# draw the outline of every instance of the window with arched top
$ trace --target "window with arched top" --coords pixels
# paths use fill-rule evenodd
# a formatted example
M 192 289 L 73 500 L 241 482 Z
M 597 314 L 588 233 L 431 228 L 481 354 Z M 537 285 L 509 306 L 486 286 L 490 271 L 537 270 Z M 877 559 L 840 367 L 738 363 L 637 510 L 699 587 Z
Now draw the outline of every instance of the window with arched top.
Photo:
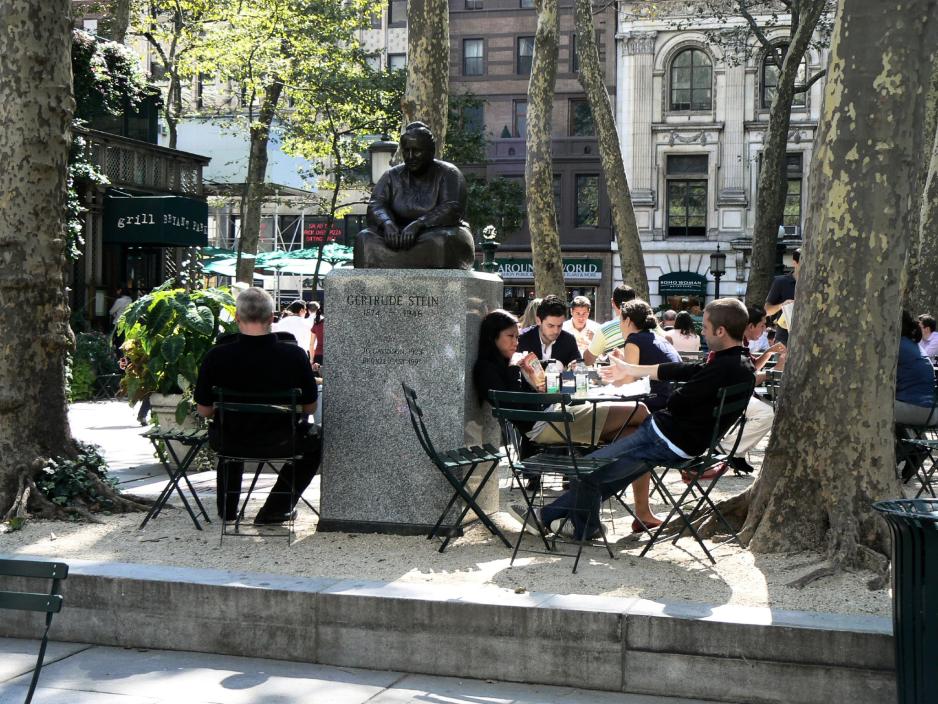
M 682 51 L 675 56 L 671 64 L 670 81 L 671 90 L 670 111 L 706 111 L 711 109 L 712 103 L 712 63 L 708 55 L 702 50 L 690 48 Z
M 760 103 L 762 109 L 770 109 L 777 92 L 779 69 L 777 62 L 777 53 L 784 54 L 788 45 L 780 45 L 777 51 L 769 51 L 765 54 L 762 65 Z M 795 87 L 804 85 L 807 79 L 807 60 L 803 57 L 795 82 Z M 794 93 L 791 107 L 804 107 L 806 103 L 806 92 Z

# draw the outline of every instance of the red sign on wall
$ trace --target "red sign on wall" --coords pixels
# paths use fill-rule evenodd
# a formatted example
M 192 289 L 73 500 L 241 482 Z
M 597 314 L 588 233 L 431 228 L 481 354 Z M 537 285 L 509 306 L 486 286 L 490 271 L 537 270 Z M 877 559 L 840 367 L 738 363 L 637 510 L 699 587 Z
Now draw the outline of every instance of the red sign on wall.
M 326 244 L 342 239 L 344 234 L 338 221 L 334 222 L 332 228 L 327 231 L 327 218 L 320 219 L 306 219 L 304 223 L 303 234 L 303 241 L 306 246 Z

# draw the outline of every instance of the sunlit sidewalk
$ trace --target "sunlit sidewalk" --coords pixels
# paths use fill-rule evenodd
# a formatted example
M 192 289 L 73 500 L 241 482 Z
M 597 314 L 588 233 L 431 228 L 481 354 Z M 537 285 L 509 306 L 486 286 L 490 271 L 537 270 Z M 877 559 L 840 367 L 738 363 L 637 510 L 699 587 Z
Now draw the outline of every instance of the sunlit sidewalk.
M 700 700 L 664 698 L 577 689 L 426 676 L 187 652 L 113 648 L 69 643 L 50 643 L 33 704 L 274 704 L 606 704 L 706 704 Z M 23 704 L 38 647 L 38 641 L 0 638 L 0 704 Z

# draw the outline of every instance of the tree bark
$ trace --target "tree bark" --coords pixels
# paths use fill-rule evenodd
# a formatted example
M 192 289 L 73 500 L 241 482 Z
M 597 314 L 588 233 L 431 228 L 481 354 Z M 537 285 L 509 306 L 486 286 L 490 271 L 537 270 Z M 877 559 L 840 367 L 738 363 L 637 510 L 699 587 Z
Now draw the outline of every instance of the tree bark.
M 776 96 L 770 108 L 768 125 L 765 134 L 757 189 L 756 218 L 753 233 L 751 264 L 746 300 L 751 305 L 764 305 L 775 272 L 778 230 L 782 223 L 787 189 L 786 156 L 792 104 L 798 72 L 821 15 L 827 5 L 826 0 L 806 0 L 800 3 L 801 10 L 779 72 Z
M 925 139 L 918 205 L 915 211 L 918 215 L 913 228 L 913 241 L 909 254 L 903 298 L 904 305 L 914 314 L 929 313 L 933 315 L 938 314 L 938 162 L 938 64 L 938 56 L 933 63 L 930 89 L 926 105 L 924 133 Z
M 248 171 L 241 204 L 241 225 L 237 256 L 236 277 L 238 282 L 252 284 L 259 238 L 262 205 L 266 194 L 266 172 L 268 161 L 268 145 L 271 126 L 283 87 L 282 82 L 276 77 L 265 87 L 263 101 L 256 121 L 251 123 Z
M 114 0 L 111 9 L 111 30 L 112 40 L 119 43 L 124 43 L 130 25 L 132 0 Z
M 407 13 L 408 31 L 407 74 L 405 93 L 402 103 L 404 126 L 418 119 L 428 125 L 435 137 L 437 159 L 442 156 L 446 139 L 448 111 L 449 57 L 449 7 L 446 0 L 409 0 Z
M 901 494 L 896 477 L 892 430 L 900 307 L 898 287 L 908 248 L 915 161 L 920 160 L 925 83 L 938 36 L 938 9 L 931 0 L 903 0 L 885 5 L 876 0 L 840 0 L 809 196 L 808 229 L 792 323 L 791 344 L 772 435 L 760 477 L 752 488 L 750 509 L 740 537 L 758 552 L 822 549 L 835 566 L 883 567 L 890 542 L 884 524 L 870 507 L 872 502 Z
M 560 241 L 553 195 L 552 141 L 552 118 L 559 44 L 559 20 L 557 0 L 536 0 L 537 22 L 534 51 L 528 90 L 525 179 L 527 208 L 534 271 L 536 295 L 540 297 L 554 293 L 566 301 Z
M 0 18 L 0 122 L 4 125 L 0 141 L 0 158 L 5 166 L 0 173 L 0 322 L 4 342 L 0 347 L 0 519 L 10 514 L 12 508 L 22 515 L 26 505 L 14 506 L 21 489 L 41 468 L 41 457 L 75 454 L 67 416 L 65 388 L 65 358 L 73 343 L 64 281 L 66 180 L 71 121 L 74 108 L 71 71 L 71 9 L 68 0 L 7 0 Z
M 630 282 L 642 299 L 649 300 L 648 280 L 637 226 L 610 99 L 603 80 L 593 20 L 591 0 L 575 0 L 575 13 L 577 48 L 579 59 L 579 80 L 587 95 L 595 124 L 602 168 L 618 246 L 623 281 Z
M 927 313 L 938 316 L 938 126 L 932 138 L 931 158 L 921 202 L 915 271 L 914 284 L 909 305 L 912 312 L 918 314 Z

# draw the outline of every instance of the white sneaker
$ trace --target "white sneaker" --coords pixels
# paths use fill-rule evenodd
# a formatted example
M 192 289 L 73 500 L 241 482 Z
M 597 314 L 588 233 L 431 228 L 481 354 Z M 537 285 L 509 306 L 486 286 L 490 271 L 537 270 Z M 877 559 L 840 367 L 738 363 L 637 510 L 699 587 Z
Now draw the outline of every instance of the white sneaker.
M 572 520 L 560 518 L 552 521 L 549 527 L 550 531 L 563 537 L 570 538 L 574 538 L 574 526 Z
M 534 514 L 528 517 L 528 509 L 525 504 L 509 503 L 507 507 L 507 512 L 524 526 L 524 530 L 530 534 L 540 537 L 540 533 L 534 519 L 540 521 L 540 509 L 536 507 L 532 509 Z

